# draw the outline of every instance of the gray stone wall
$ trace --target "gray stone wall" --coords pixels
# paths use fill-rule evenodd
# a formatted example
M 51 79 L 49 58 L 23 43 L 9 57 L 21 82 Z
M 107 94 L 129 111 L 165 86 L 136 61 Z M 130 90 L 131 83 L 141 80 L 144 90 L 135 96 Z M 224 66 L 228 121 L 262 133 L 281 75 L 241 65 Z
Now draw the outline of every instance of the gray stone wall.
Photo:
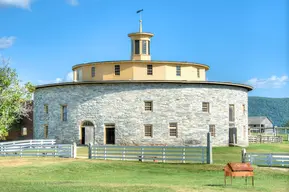
M 223 85 L 181 84 L 159 83 L 128 83 L 126 84 L 102 84 L 57 86 L 37 89 L 34 95 L 34 138 L 39 139 L 44 137 L 44 126 L 46 123 L 49 127 L 49 138 L 55 138 L 62 142 L 67 143 L 75 141 L 79 142 L 81 123 L 86 120 L 91 121 L 95 127 L 95 142 L 99 144 L 104 144 L 104 136 L 105 124 L 114 123 L 115 129 L 116 144 L 153 145 L 206 145 L 206 134 L 209 130 L 209 125 L 212 124 L 216 126 L 216 136 L 212 138 L 213 146 L 227 146 L 229 138 L 229 104 L 235 104 L 235 125 L 237 129 L 238 144 L 243 145 L 248 145 L 248 132 L 244 130 L 244 126 L 247 130 L 248 120 L 247 108 L 248 100 L 247 90 L 243 88 Z M 178 137 L 169 137 L 169 123 L 177 123 L 178 127 Z M 144 136 L 144 124 L 153 124 L 153 137 L 149 138 Z M 68 122 L 61 121 L 61 105 L 67 105 L 68 113 Z M 144 103 L 147 100 L 153 101 L 153 111 L 144 111 Z M 210 102 L 210 113 L 202 112 L 202 102 Z M 49 106 L 49 110 L 48 114 L 44 114 L 44 107 L 45 103 Z M 244 114 L 242 104 L 245 104 L 246 110 Z

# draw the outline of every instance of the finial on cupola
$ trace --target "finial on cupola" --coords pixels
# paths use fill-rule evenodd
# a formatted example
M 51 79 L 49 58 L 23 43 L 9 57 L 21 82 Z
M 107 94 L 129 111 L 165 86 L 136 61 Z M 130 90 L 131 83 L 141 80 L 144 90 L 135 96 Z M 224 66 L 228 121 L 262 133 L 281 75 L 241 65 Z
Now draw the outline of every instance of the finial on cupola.
M 140 23 L 139 28 L 139 32 L 142 33 L 142 20 L 141 13 L 143 10 L 142 8 L 140 11 L 139 9 L 136 13 L 140 15 L 140 20 L 139 21 Z

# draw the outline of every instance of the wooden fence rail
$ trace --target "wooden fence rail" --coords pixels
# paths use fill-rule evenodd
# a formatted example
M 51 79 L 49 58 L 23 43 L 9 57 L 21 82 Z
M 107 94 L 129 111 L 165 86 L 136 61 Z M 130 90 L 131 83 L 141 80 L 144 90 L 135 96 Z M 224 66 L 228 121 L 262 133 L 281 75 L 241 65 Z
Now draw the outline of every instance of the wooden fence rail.
M 249 162 L 252 164 L 264 166 L 276 166 L 289 167 L 289 153 L 246 153 L 246 151 L 244 150 L 242 150 L 242 162 Z
M 103 145 L 89 145 L 89 159 L 103 159 L 105 160 L 110 159 L 127 160 L 148 161 L 160 162 L 164 162 L 198 163 L 203 163 L 212 164 L 212 154 L 211 137 L 209 133 L 207 136 L 207 146 L 146 146 L 125 146 Z
M 249 143 L 282 143 L 283 141 L 283 137 L 281 136 L 267 136 L 259 135 L 253 136 L 255 135 L 251 135 L 248 137 Z
M 21 146 L 30 145 L 52 145 L 56 144 L 56 140 L 54 139 L 36 139 L 32 140 L 24 140 L 16 141 L 4 142 L 0 142 L 0 146 L 9 145 L 23 145 Z
M 0 145 L 0 157 L 18 156 L 21 157 L 50 157 L 48 156 L 54 157 L 58 157 L 75 158 L 76 156 L 76 144 L 74 143 L 73 145 L 69 144 L 64 144 L 46 145 L 48 144 L 38 145 L 35 144 L 31 145 Z

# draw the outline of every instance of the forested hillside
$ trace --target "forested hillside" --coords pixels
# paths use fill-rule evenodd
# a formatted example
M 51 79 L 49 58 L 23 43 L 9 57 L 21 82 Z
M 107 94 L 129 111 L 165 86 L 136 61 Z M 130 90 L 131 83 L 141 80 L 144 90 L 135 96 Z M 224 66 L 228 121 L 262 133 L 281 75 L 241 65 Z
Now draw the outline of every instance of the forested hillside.
M 255 97 L 249 97 L 248 102 L 249 117 L 250 116 L 266 116 L 270 118 L 273 122 L 274 125 L 279 126 L 279 127 L 284 125 L 285 123 L 289 121 L 289 98 L 275 98 Z

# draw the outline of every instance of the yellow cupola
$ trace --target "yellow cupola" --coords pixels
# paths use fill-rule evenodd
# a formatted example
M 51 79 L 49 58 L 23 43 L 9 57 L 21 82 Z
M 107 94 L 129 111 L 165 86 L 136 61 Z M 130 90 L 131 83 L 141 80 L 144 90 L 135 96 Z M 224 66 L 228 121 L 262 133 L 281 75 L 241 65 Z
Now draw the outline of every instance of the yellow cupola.
M 144 32 L 142 32 L 142 21 L 141 16 L 140 14 L 139 27 L 139 32 L 133 33 L 128 34 L 128 35 L 131 39 L 131 60 L 151 60 L 150 48 L 151 42 L 150 44 L 150 40 L 154 35 L 155 34 Z M 144 10 L 140 10 L 136 13 L 139 13 Z

